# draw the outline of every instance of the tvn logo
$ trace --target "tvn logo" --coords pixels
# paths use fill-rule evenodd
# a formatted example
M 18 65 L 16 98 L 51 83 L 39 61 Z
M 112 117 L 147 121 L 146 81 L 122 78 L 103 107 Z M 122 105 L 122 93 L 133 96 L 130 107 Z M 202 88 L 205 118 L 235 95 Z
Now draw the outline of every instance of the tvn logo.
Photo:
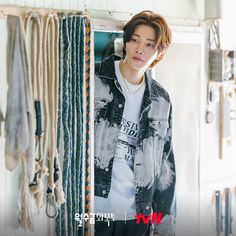
M 145 224 L 151 223 L 152 224 L 157 223 L 155 224 L 159 224 L 161 221 L 162 217 L 162 213 L 160 211 L 158 214 L 155 212 L 153 212 L 153 213 L 146 216 L 141 213 L 139 213 L 135 215 L 136 223 L 136 224 L 140 224 L 141 222 Z

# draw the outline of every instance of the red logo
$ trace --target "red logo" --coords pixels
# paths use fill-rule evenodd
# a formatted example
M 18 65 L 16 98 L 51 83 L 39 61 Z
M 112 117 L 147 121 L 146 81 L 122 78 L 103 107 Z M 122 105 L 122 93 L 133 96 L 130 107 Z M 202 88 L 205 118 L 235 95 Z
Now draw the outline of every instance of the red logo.
M 136 220 L 136 224 L 140 224 L 141 220 L 142 220 L 144 224 L 148 224 L 148 222 L 151 222 L 152 225 L 154 223 L 159 224 L 161 221 L 162 217 L 162 213 L 160 211 L 157 215 L 156 212 L 153 213 L 146 216 L 141 213 L 136 214 L 135 216 Z

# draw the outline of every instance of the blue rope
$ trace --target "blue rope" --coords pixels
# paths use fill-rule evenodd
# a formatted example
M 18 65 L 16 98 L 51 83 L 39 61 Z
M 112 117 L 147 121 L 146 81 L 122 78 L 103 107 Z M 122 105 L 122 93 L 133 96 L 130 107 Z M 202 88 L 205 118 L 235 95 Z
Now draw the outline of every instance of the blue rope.
M 71 19 L 71 27 L 69 28 L 73 29 L 71 32 L 70 36 L 71 40 L 71 46 L 72 48 L 70 56 L 71 58 L 71 77 L 72 81 L 71 100 L 71 123 L 72 121 L 71 126 L 73 134 L 72 141 L 73 147 L 72 145 L 71 167 L 70 171 L 71 175 L 70 179 L 72 183 L 71 182 L 70 191 L 70 201 L 68 201 L 68 216 L 70 220 L 70 227 L 67 227 L 72 230 L 67 234 L 72 235 L 72 233 L 76 232 L 76 222 L 73 218 L 77 212 L 78 210 L 78 201 L 77 192 L 81 190 L 77 188 L 76 184 L 76 180 L 78 177 L 75 172 L 77 167 L 75 165 L 77 152 L 76 151 L 77 130 L 76 129 L 77 120 L 76 113 L 76 93 L 78 93 L 76 90 L 76 80 L 79 78 L 76 78 L 76 59 L 78 55 L 76 53 L 75 49 L 75 45 L 77 42 L 75 40 L 75 36 L 77 32 L 76 25 L 76 18 L 74 15 Z M 83 123 L 80 123 L 80 127 L 81 125 Z
M 66 232 L 66 226 L 65 217 L 66 207 L 68 199 L 67 192 L 68 180 L 69 174 L 68 174 L 70 163 L 69 156 L 70 158 L 70 133 L 68 125 L 69 102 L 69 89 L 68 91 L 69 84 L 68 86 L 69 80 L 68 69 L 69 59 L 68 55 L 69 49 L 68 26 L 68 23 L 66 18 L 62 18 L 60 22 L 62 28 L 60 32 L 60 38 L 62 42 L 60 46 L 62 46 L 62 48 L 60 48 L 61 52 L 61 58 L 60 62 L 59 67 L 61 67 L 62 72 L 61 75 L 62 77 L 60 78 L 62 86 L 62 112 L 61 110 L 62 118 L 62 127 L 64 136 L 63 137 L 64 145 L 63 168 L 63 191 L 64 189 L 66 203 L 61 206 L 61 210 L 59 216 L 58 215 L 59 221 L 59 227 L 60 231 L 57 231 L 58 235 L 62 236 L 67 235 Z
M 73 16 L 72 19 L 72 36 L 71 34 L 72 42 L 72 48 L 71 52 L 72 64 L 72 69 L 71 73 L 72 79 L 72 90 L 71 94 L 72 102 L 72 130 L 73 134 L 72 141 L 73 144 L 72 148 L 71 169 L 71 177 L 72 181 L 71 190 L 71 198 L 72 196 L 71 203 L 75 203 L 73 206 L 71 215 L 74 217 L 77 209 L 77 205 L 75 201 L 75 195 L 78 189 L 75 185 L 76 181 L 77 178 L 75 169 L 77 168 L 75 165 L 75 160 L 77 152 L 76 145 L 75 145 L 77 141 L 76 137 L 77 135 L 76 124 L 77 122 L 76 117 L 77 113 L 76 108 L 76 81 L 76 65 L 75 67 L 76 59 L 76 55 L 75 46 L 77 42 L 75 40 L 76 31 L 73 29 L 76 29 L 76 17 Z M 76 229 L 76 221 L 72 219 L 72 226 L 74 232 Z
M 85 199 L 84 189 L 85 185 L 82 180 L 83 174 L 86 176 L 86 170 L 83 164 L 85 156 L 83 153 L 83 145 L 86 140 L 83 140 L 84 134 L 83 126 L 84 122 L 83 115 L 85 110 L 84 105 L 85 94 L 84 87 L 85 76 L 84 72 L 85 62 L 85 21 L 84 17 L 76 16 L 61 16 L 59 22 L 60 26 L 59 47 L 59 94 L 58 125 L 58 137 L 57 142 L 58 150 L 60 150 L 60 145 L 62 142 L 64 146 L 63 165 L 63 189 L 65 193 L 66 200 L 65 204 L 62 205 L 56 220 L 56 236 L 62 236 L 67 235 L 71 236 L 76 235 L 84 235 L 85 231 L 85 225 L 79 228 L 77 223 L 74 219 L 75 213 L 85 213 L 84 205 Z M 60 137 L 62 133 L 64 137 Z M 62 138 L 63 142 L 59 139 Z
M 68 80 L 69 78 L 68 85 L 68 90 L 69 94 L 68 98 L 69 104 L 68 110 L 69 108 L 68 119 L 68 124 L 70 135 L 70 141 L 69 145 L 70 152 L 69 161 L 70 163 L 68 167 L 68 174 L 67 195 L 67 225 L 68 235 L 73 235 L 73 221 L 72 210 L 73 206 L 72 197 L 72 188 L 73 184 L 71 178 L 71 168 L 73 168 L 72 163 L 72 159 L 73 151 L 72 153 L 73 141 L 73 137 L 72 122 L 73 124 L 72 115 L 72 111 L 73 113 L 72 106 L 72 86 L 73 88 L 72 79 L 72 64 L 73 60 L 71 56 L 72 50 L 73 52 L 72 43 L 72 33 L 74 29 L 72 29 L 72 19 L 71 17 L 67 17 L 68 25 L 68 29 L 67 27 L 68 33 L 69 42 L 68 53 Z
M 58 86 L 58 111 L 57 130 L 57 149 L 59 152 L 60 144 L 61 129 L 62 105 L 62 80 L 61 82 L 62 74 L 62 69 L 60 65 L 61 65 L 62 61 L 62 54 L 63 56 L 61 49 L 63 48 L 62 44 L 63 42 L 61 37 L 62 35 L 62 18 L 59 18 L 59 39 L 58 44 L 59 42 L 58 49 L 58 66 L 59 74 L 58 72 L 59 77 Z M 61 230 L 61 209 L 58 210 L 58 215 L 56 218 L 56 235 L 58 236 L 62 235 L 60 234 Z M 60 158 L 61 158 L 60 154 L 59 157 Z M 63 207 L 62 205 L 61 208 Z

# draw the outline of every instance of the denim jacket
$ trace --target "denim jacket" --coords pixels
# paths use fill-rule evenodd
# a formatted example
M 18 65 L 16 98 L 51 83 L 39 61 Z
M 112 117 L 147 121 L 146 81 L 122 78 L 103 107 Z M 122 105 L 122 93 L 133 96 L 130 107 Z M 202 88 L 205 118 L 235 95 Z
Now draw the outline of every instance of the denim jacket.
M 140 127 L 134 162 L 136 212 L 145 215 L 153 214 L 151 212 L 162 213 L 162 221 L 158 224 L 154 224 L 154 232 L 157 232 L 163 236 L 170 236 L 174 235 L 175 214 L 175 168 L 174 157 L 172 149 L 172 113 L 171 104 L 168 93 L 154 80 L 145 73 L 145 81 L 146 85 L 140 112 Z M 110 191 L 113 162 L 120 129 L 125 101 L 121 87 L 116 77 L 114 66 L 114 60 L 119 60 L 117 56 L 112 56 L 95 65 L 95 151 L 94 155 L 95 171 L 95 195 L 102 197 L 107 198 Z

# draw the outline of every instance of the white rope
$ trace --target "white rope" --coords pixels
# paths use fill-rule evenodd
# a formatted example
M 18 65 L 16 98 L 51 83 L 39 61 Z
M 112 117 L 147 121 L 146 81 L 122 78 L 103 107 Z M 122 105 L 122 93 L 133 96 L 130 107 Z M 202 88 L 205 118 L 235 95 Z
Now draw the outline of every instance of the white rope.
M 30 185 L 31 192 L 33 193 L 36 200 L 36 204 L 38 208 L 42 207 L 43 203 L 44 187 L 43 188 L 44 176 L 46 173 L 46 169 L 44 166 L 44 159 L 43 152 L 45 144 L 43 134 L 43 115 L 44 111 L 43 106 L 43 94 L 42 71 L 42 17 L 36 13 L 32 12 L 26 19 L 25 24 L 26 33 L 28 41 L 28 50 L 30 57 L 30 70 L 31 78 L 30 82 L 31 94 L 31 104 L 34 104 L 35 107 L 34 112 L 36 119 L 34 123 L 36 122 L 36 133 L 35 138 L 36 142 L 35 149 L 35 155 L 36 161 L 34 178 Z

